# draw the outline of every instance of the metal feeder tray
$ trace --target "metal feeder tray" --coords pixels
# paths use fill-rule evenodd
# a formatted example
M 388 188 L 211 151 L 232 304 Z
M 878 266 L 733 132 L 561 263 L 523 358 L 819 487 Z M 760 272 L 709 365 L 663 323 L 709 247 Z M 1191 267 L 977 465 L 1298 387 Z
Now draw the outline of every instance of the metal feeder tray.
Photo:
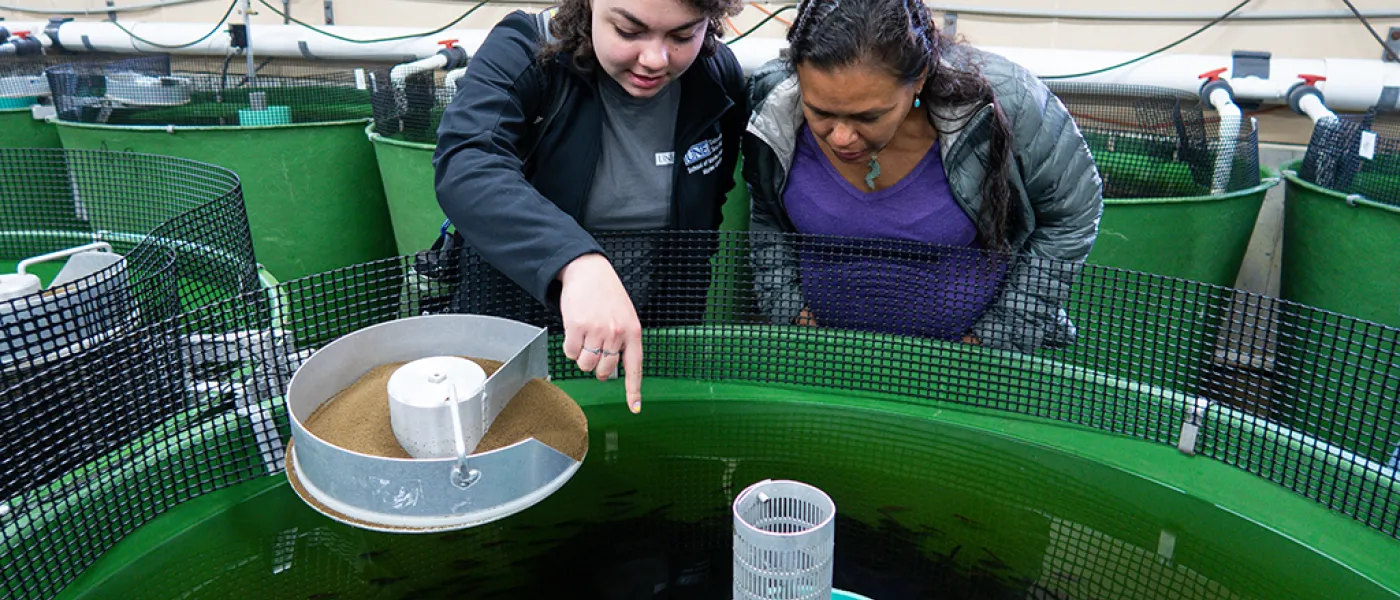
M 293 433 L 287 454 L 287 473 L 298 495 L 318 512 L 343 523 L 370 530 L 400 533 L 433 533 L 467 528 L 498 520 L 534 505 L 566 484 L 582 463 L 532 438 L 490 452 L 437 459 L 403 459 L 372 456 L 336 447 L 308 432 L 304 422 L 325 402 L 357 381 L 363 374 L 380 365 L 442 355 L 466 356 L 503 361 L 502 367 L 488 378 L 478 396 L 460 401 L 479 398 L 485 430 L 529 380 L 548 377 L 547 330 L 511 320 L 477 315 L 449 314 L 410 317 L 367 327 L 337 339 L 311 355 L 293 374 L 285 399 Z

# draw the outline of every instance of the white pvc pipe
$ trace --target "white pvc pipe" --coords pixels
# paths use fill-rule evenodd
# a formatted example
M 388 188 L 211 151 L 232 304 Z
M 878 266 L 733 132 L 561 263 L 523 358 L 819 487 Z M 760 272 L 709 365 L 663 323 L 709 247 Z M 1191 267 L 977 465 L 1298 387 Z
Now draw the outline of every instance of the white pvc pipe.
M 1229 91 L 1222 89 L 1215 89 L 1209 96 L 1210 103 L 1218 112 L 1220 119 L 1219 130 L 1220 144 L 1212 187 L 1212 194 L 1223 194 L 1229 187 L 1242 119 L 1242 111 L 1234 102 Z
M 433 56 L 441 49 L 437 40 L 458 39 L 462 47 L 472 53 L 485 39 L 489 29 L 459 29 L 430 36 L 383 42 L 361 43 L 343 41 L 316 32 L 299 25 L 253 24 L 250 30 L 251 44 L 259 56 L 405 62 Z M 225 57 L 229 51 L 229 36 L 221 31 L 191 47 L 167 48 L 137 41 L 110 22 L 68 22 L 58 29 L 59 41 L 64 48 L 75 52 L 160 53 Z M 186 44 L 209 33 L 212 23 L 132 23 L 122 24 L 135 35 L 155 43 L 167 46 Z M 419 34 L 422 29 L 397 27 L 325 26 L 325 31 L 354 40 L 365 40 Z M 48 47 L 48 36 L 36 33 Z M 39 25 L 35 32 L 42 32 L 44 23 Z
M 112 249 L 111 245 L 106 242 L 94 242 L 85 245 L 61 250 L 25 259 L 19 262 L 17 266 L 17 272 L 20 276 L 27 274 L 27 269 L 33 265 L 68 257 L 82 252 L 93 251 L 102 251 L 110 253 Z
M 1299 107 L 1312 121 L 1315 125 L 1326 119 L 1337 119 L 1335 113 L 1327 108 L 1321 99 L 1315 94 L 1310 93 L 1302 97 L 1299 101 Z
M 390 72 L 391 83 L 394 89 L 402 89 L 406 79 L 412 75 L 426 71 L 431 71 L 446 66 L 448 58 L 444 54 L 436 53 L 429 57 L 398 65 L 392 68 Z
M 462 67 L 449 71 L 445 76 L 445 86 L 447 90 L 449 99 L 455 98 L 457 89 L 457 82 L 466 72 L 466 67 Z
M 1271 78 L 1267 79 L 1232 77 L 1228 71 L 1222 78 L 1228 80 L 1236 92 L 1236 100 L 1280 101 L 1291 87 L 1300 81 L 1299 74 L 1314 74 L 1327 78 L 1316 85 L 1324 95 L 1327 106 L 1338 111 L 1363 111 L 1375 105 L 1386 86 L 1400 86 L 1400 63 L 1387 63 L 1377 59 L 1309 59 L 1273 58 L 1270 63 Z M 1091 76 L 1069 79 L 1073 81 L 1160 86 L 1189 93 L 1198 93 L 1203 82 L 1198 76 L 1214 69 L 1232 67 L 1232 57 L 1225 55 L 1164 54 L 1124 67 Z M 1137 53 L 1006 47 L 984 47 L 1018 63 L 1039 76 L 1080 73 L 1122 63 L 1141 56 Z
M 1328 107 L 1336 111 L 1363 111 L 1376 104 L 1384 87 L 1400 86 L 1400 63 L 1387 63 L 1377 59 L 1314 59 L 1272 58 L 1269 79 L 1234 77 L 1228 72 L 1223 76 L 1236 91 L 1236 100 L 1280 102 L 1303 73 L 1326 77 L 1317 84 Z M 362 44 L 338 40 L 298 25 L 254 24 L 250 37 L 258 54 L 268 56 L 407 62 L 436 55 L 439 40 L 456 39 L 469 55 L 474 54 L 489 32 L 488 28 L 464 28 L 406 40 Z M 1107 72 L 1071 80 L 1078 81 L 1159 86 L 1194 94 L 1200 90 L 1202 72 L 1233 66 L 1232 58 L 1227 55 L 1164 54 Z M 109 22 L 68 22 L 59 27 L 59 42 L 72 51 L 139 52 L 227 56 L 228 36 L 220 32 L 189 48 L 162 48 L 138 42 Z M 1118 64 L 1140 57 L 1138 53 L 1015 47 L 983 47 L 1008 58 L 1040 76 L 1080 73 Z M 122 24 L 137 35 L 166 46 L 187 43 L 209 32 L 211 23 L 131 23 Z M 757 67 L 777 57 L 787 42 L 778 36 L 746 37 L 731 46 L 745 72 L 752 73 Z M 351 39 L 369 39 L 418 34 L 419 30 L 398 27 L 325 26 L 323 30 Z M 47 46 L 50 42 L 42 32 L 47 23 L 15 21 L 4 24 L 12 31 L 29 29 Z

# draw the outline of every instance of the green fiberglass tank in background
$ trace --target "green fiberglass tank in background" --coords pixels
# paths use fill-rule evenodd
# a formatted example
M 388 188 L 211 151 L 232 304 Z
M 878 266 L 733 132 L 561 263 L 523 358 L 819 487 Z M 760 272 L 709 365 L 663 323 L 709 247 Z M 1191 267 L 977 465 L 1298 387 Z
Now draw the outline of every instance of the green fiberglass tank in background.
M 29 103 L 22 106 L 6 106 L 5 99 L 0 98 L 0 148 L 60 148 L 61 144 L 56 127 L 51 123 L 41 119 L 34 119 Z
M 432 161 L 435 146 L 431 144 L 406 141 L 374 132 L 376 126 L 372 124 L 364 130 L 373 146 L 384 189 L 385 197 L 394 232 L 397 254 L 408 255 L 429 248 L 437 238 L 446 218 L 438 204 L 434 187 L 434 173 Z
M 1234 286 L 1266 192 L 1279 182 L 1275 173 L 1259 165 L 1257 131 L 1251 118 L 1222 123 L 1196 96 L 1165 89 L 1140 86 L 1051 82 L 1050 86 L 1065 105 L 1085 139 L 1103 181 L 1105 205 L 1096 242 L 1088 262 L 1224 286 Z
M 1396 398 L 1395 361 L 1389 354 L 1400 342 L 1391 333 L 1400 323 L 1400 245 L 1400 124 L 1393 115 L 1370 113 L 1318 121 L 1303 160 L 1285 165 L 1285 215 L 1280 280 L 1280 297 L 1315 309 L 1280 311 L 1276 318 L 1278 325 L 1277 397 L 1282 417 L 1302 430 L 1313 432 L 1325 440 L 1353 433 L 1394 431 L 1399 416 L 1391 399 Z M 1400 465 L 1400 451 L 1388 446 L 1359 447 L 1356 452 L 1372 460 Z M 1332 419 L 1345 419 L 1346 428 L 1325 426 Z M 1365 376 L 1370 371 L 1389 372 L 1389 376 Z
M 1254 331 L 1236 315 L 1234 287 L 1266 193 L 1279 182 L 1274 172 L 1259 164 L 1257 134 L 1252 118 L 1224 122 L 1196 96 L 1162 88 L 1052 81 L 1048 84 L 1064 104 L 1084 138 L 1104 186 L 1104 206 L 1097 237 L 1086 263 L 1172 278 L 1142 278 L 1135 274 L 1112 278 L 1127 290 L 1150 284 L 1160 306 L 1130 305 L 1119 306 L 1117 322 L 1080 332 L 1077 347 L 1098 347 L 1114 358 L 1098 361 L 1105 371 L 1122 374 L 1149 369 L 1173 380 L 1175 388 L 1212 399 L 1231 399 L 1240 393 L 1236 380 L 1246 376 L 1243 365 L 1252 365 L 1256 349 L 1239 347 L 1244 333 Z M 1082 315 L 1083 293 L 1099 284 L 1082 278 L 1071 289 L 1070 312 Z M 1143 344 L 1161 347 L 1160 361 L 1143 365 L 1135 358 Z
M 330 63 L 301 63 L 287 59 L 268 60 L 249 78 L 241 61 L 206 60 L 184 57 L 148 56 L 100 63 L 62 65 L 48 69 L 50 85 L 54 92 L 58 131 L 65 147 L 153 153 L 189 158 L 223 166 L 237 173 L 243 181 L 247 210 L 258 260 L 281 279 L 290 279 L 394 255 L 393 237 L 373 149 L 362 133 L 371 113 L 366 69 Z
M 1400 205 L 1327 189 L 1302 179 L 1297 172 L 1302 162 L 1295 162 L 1285 166 L 1286 190 L 1285 224 L 1280 297 L 1392 326 L 1400 326 L 1400 255 Z M 1400 174 L 1392 184 L 1400 188 Z
M 43 120 L 42 109 L 38 114 L 33 110 L 34 106 L 47 103 L 50 94 L 44 71 L 47 67 L 62 63 L 69 57 L 60 55 L 36 55 L 32 56 L 7 56 L 0 60 L 0 148 L 60 148 L 61 144 L 54 125 Z
M 1400 119 L 1389 113 L 1368 113 L 1318 121 L 1303 160 L 1285 165 L 1286 201 L 1280 294 L 1283 298 L 1388 325 L 1400 327 L 1400 252 L 1396 243 L 1400 238 Z

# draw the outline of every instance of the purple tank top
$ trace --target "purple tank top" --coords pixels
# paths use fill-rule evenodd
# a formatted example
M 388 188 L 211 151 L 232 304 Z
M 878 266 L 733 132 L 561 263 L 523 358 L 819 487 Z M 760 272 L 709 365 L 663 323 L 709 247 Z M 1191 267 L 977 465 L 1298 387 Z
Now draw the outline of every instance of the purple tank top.
M 869 193 L 852 187 L 826 158 L 806 124 L 798 134 L 798 144 L 784 194 L 786 210 L 797 231 L 803 234 L 865 238 L 861 240 L 822 240 L 798 251 L 802 293 L 819 326 L 956 340 L 967 334 L 998 293 L 1006 262 L 997 256 L 979 251 L 976 226 L 952 197 L 937 142 L 909 174 L 889 188 Z

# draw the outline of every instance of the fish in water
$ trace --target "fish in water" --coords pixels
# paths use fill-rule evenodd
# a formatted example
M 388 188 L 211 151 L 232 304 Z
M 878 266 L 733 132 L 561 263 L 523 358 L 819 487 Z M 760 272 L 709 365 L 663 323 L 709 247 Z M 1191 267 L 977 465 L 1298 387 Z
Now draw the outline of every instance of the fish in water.
M 965 516 L 956 513 L 952 515 L 961 521 L 965 524 L 971 527 L 976 528 L 981 528 L 981 524 L 977 521 Z
M 994 570 L 1005 570 L 1010 569 L 1010 566 L 1003 561 L 988 549 L 983 546 L 982 551 L 990 558 L 979 559 L 978 563 L 981 565 Z

